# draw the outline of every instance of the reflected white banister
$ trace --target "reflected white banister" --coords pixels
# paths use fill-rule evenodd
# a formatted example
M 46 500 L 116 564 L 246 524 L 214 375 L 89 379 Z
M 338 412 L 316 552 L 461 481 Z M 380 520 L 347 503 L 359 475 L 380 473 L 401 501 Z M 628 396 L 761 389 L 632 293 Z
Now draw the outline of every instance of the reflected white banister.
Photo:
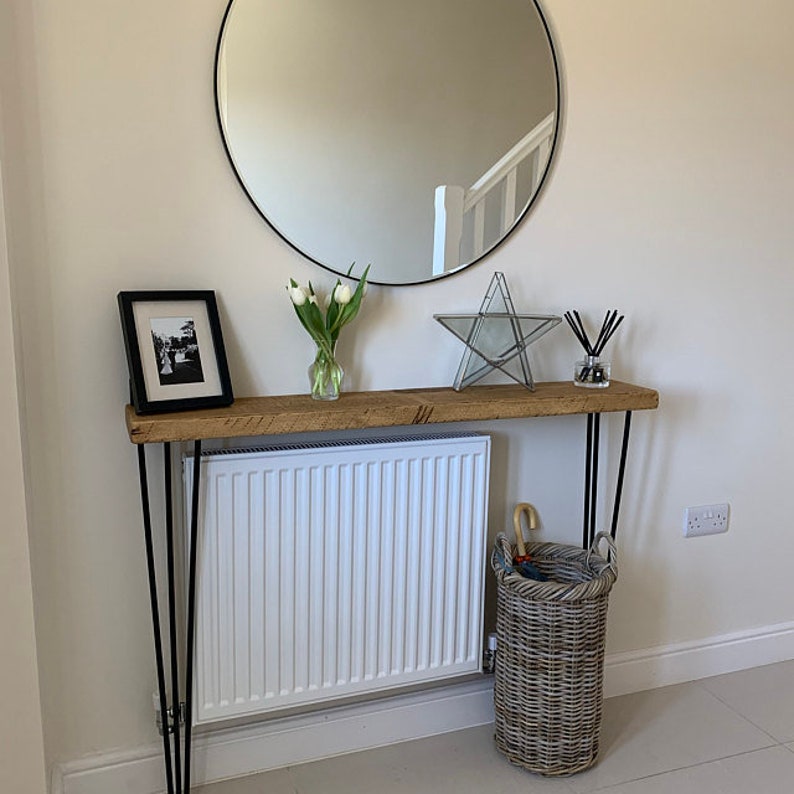
M 435 215 L 433 261 L 433 274 L 436 275 L 447 271 L 446 263 L 456 262 L 459 258 L 460 244 L 463 229 L 464 205 L 465 190 L 459 186 L 449 185 L 438 187 L 435 192 Z
M 530 162 L 529 193 L 530 198 L 538 188 L 550 155 L 556 115 L 552 112 L 525 136 L 466 190 L 459 186 L 445 185 L 437 187 L 435 193 L 435 205 L 436 209 L 434 235 L 433 274 L 438 275 L 456 268 L 462 263 L 460 251 L 465 216 L 472 212 L 472 259 L 479 257 L 485 249 L 486 242 L 485 229 L 485 200 L 502 183 L 500 207 L 500 234 L 506 234 L 517 219 L 518 169 L 526 161 Z

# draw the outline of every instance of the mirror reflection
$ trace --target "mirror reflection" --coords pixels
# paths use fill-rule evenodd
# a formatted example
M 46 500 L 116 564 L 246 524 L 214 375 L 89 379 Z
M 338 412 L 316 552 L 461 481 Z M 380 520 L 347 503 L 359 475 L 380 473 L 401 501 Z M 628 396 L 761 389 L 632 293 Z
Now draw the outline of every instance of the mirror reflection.
M 361 268 L 372 262 L 370 281 L 384 285 L 424 282 L 457 271 L 488 253 L 511 231 L 529 208 L 548 170 L 557 130 L 559 87 L 555 58 L 545 22 L 533 0 L 403 0 L 399 4 L 368 0 L 231 0 L 222 28 L 216 64 L 216 96 L 222 135 L 232 164 L 247 195 L 267 222 L 290 244 L 312 260 L 337 273 L 345 273 L 354 261 Z

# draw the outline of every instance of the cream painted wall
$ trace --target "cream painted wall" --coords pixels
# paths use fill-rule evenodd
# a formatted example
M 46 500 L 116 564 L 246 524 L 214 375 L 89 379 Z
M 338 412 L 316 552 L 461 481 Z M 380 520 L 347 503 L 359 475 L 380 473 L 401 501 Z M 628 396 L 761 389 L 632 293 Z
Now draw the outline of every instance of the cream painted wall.
M 639 3 L 629 0 L 546 0 L 564 72 L 565 111 L 559 157 L 544 195 L 521 229 L 486 262 L 448 281 L 411 289 L 372 288 L 360 318 L 343 336 L 341 354 L 352 389 L 449 384 L 461 351 L 432 319 L 433 311 L 473 310 L 495 269 L 505 271 L 519 308 L 561 312 L 574 306 L 593 319 L 614 305 L 628 315 L 612 349 L 615 375 L 660 388 L 661 409 L 635 418 L 621 531 L 621 577 L 612 599 L 608 649 L 613 652 L 659 646 L 794 620 L 790 564 L 794 551 L 787 497 L 794 475 L 790 449 L 794 422 L 787 404 L 794 373 L 787 363 L 792 332 L 794 163 L 793 53 L 789 45 L 794 8 L 787 0 Z M 120 3 L 103 0 L 11 0 L 18 46 L 16 82 L 3 82 L 4 99 L 15 111 L 6 132 L 13 158 L 7 163 L 9 245 L 25 387 L 24 430 L 29 451 L 30 534 L 47 757 L 52 761 L 155 741 L 150 702 L 154 679 L 134 455 L 121 423 L 126 374 L 114 298 L 121 288 L 214 288 L 219 294 L 236 394 L 303 392 L 311 349 L 282 292 L 286 279 L 325 278 L 271 233 L 248 205 L 228 167 L 215 126 L 211 84 L 213 47 L 225 0 Z M 494 423 L 493 530 L 506 527 L 510 506 L 520 498 L 536 501 L 544 521 L 543 537 L 576 541 L 579 521 L 582 426 L 570 420 Z M 727 500 L 733 507 L 729 534 L 685 541 L 680 529 L 682 507 Z M 538 346 L 532 357 L 538 379 L 566 379 L 577 349 L 569 334 L 560 327 Z
M 0 653 L 0 677 L 8 683 L 0 712 L 0 790 L 20 794 L 42 794 L 45 790 L 44 748 L 33 610 L 33 601 L 24 488 L 16 371 L 11 318 L 10 284 L 5 239 L 2 181 L 0 174 L 0 371 L 4 372 L 0 385 L 0 444 L 4 452 L 0 461 L 0 503 L 3 507 L 2 538 L 0 545 L 0 580 L 5 595 L 0 601 L 0 633 L 3 649 Z
M 6 174 L 4 167 L 10 156 L 9 142 L 5 129 L 9 111 L 7 85 L 15 79 L 16 43 L 11 32 L 13 28 L 11 7 L 4 3 L 0 8 L 0 374 L 0 503 L 3 512 L 0 524 L 0 580 L 4 594 L 0 602 L 0 677 L 6 683 L 0 710 L 0 791 L 18 794 L 43 794 L 46 788 L 44 743 L 38 669 L 28 528 L 17 372 L 18 362 L 12 319 L 12 286 L 7 235 Z
M 42 794 L 46 790 L 42 722 L 34 621 L 32 588 L 21 442 L 9 272 L 6 239 L 2 172 L 0 168 L 0 373 L 0 446 L 4 452 L 0 459 L 0 500 L 3 515 L 0 548 L 0 581 L 3 587 L 3 597 L 0 601 L 0 635 L 3 649 L 0 653 L 0 676 L 6 685 L 0 716 L 0 791 L 18 794 Z M 0 154 L 3 149 L 0 135 Z

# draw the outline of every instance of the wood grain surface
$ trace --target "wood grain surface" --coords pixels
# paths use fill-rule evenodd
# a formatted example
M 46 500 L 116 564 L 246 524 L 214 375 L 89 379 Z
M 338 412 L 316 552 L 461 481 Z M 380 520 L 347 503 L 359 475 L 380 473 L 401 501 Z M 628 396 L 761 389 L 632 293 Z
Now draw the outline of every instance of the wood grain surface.
M 655 390 L 613 380 L 607 389 L 584 389 L 567 382 L 537 383 L 534 393 L 518 385 L 471 386 L 458 393 L 450 388 L 415 389 L 343 393 L 336 402 L 315 401 L 308 394 L 239 398 L 230 407 L 138 416 L 131 405 L 126 407 L 126 421 L 130 440 L 136 444 L 293 433 L 515 418 L 534 417 L 655 409 L 658 405 L 658 394 Z

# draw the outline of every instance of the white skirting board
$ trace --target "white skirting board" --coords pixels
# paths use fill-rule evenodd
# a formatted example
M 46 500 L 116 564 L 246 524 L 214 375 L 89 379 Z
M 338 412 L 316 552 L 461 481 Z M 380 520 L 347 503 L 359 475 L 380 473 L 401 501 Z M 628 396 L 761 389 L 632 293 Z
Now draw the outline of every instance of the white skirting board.
M 269 720 L 241 728 L 207 730 L 194 736 L 191 783 L 197 785 L 272 769 L 480 725 L 493 721 L 492 682 L 490 676 L 476 681 L 291 717 Z M 53 772 L 52 794 L 161 794 L 165 790 L 162 748 L 161 743 L 134 751 L 111 753 L 64 764 Z
M 605 661 L 604 695 L 610 697 L 658 688 L 765 665 L 794 659 L 794 621 L 780 624 L 742 631 L 698 641 L 694 641 L 644 650 L 608 655 Z
M 480 680 L 296 716 L 276 719 L 240 728 L 215 729 L 194 736 L 193 781 L 198 785 L 371 748 L 485 724 L 493 721 L 492 678 L 484 677 Z M 604 690 L 606 698 L 750 668 L 794 659 L 794 621 L 693 642 L 607 656 Z M 54 766 L 50 794 L 162 794 L 165 788 L 160 744 L 137 749 L 99 755 Z

